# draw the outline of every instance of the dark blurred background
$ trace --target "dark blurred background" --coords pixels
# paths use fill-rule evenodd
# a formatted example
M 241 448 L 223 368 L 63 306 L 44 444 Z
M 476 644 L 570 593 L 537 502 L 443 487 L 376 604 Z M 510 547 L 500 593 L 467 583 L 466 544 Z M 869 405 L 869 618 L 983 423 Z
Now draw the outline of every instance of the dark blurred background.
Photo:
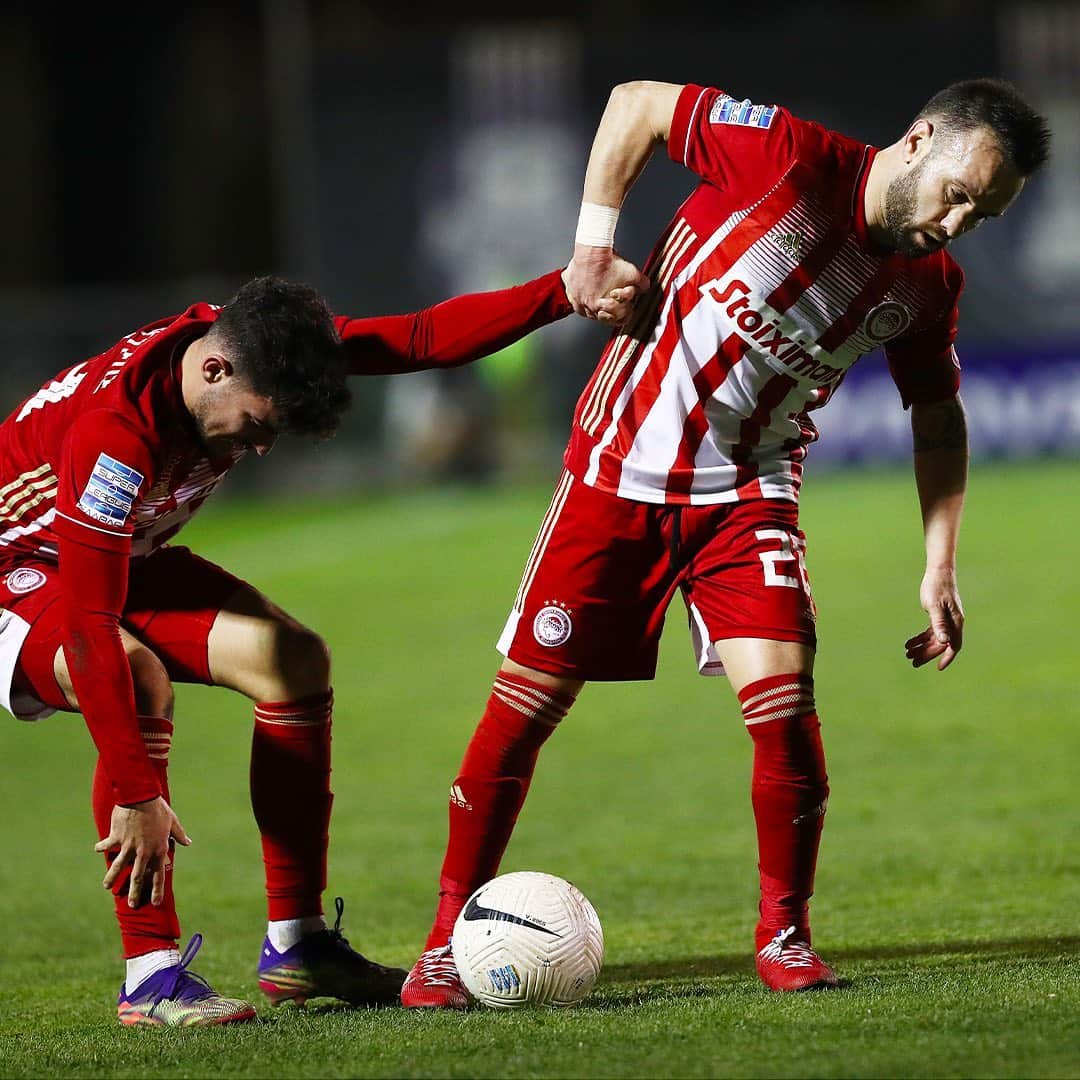
M 1006 217 L 960 242 L 955 252 L 968 275 L 959 345 L 975 449 L 979 455 L 1076 454 L 1080 441 L 1080 3 L 940 1 L 905 5 L 843 2 L 708 6 L 684 14 L 671 4 L 632 3 L 531 7 L 460 5 L 419 15 L 407 6 L 323 0 L 268 0 L 217 5 L 76 7 L 8 3 L 0 43 L 0 113 L 6 153 L 0 175 L 5 242 L 0 250 L 0 410 L 5 414 L 53 373 L 108 346 L 125 332 L 201 300 L 224 302 L 247 278 L 271 271 L 311 282 L 342 313 L 362 315 L 412 311 L 459 292 L 498 287 L 562 266 L 569 258 L 590 140 L 612 85 L 637 78 L 716 84 L 737 95 L 774 103 L 879 146 L 897 139 L 926 98 L 956 79 L 992 74 L 1011 78 L 1054 127 L 1054 156 Z M 598 325 L 570 318 L 499 356 L 451 373 L 354 381 L 355 405 L 339 437 L 321 448 L 280 446 L 270 468 L 244 465 L 229 489 L 340 488 L 554 476 L 576 398 L 605 340 Z M 907 455 L 907 422 L 878 356 L 863 360 L 821 418 L 823 438 L 812 459 L 835 465 Z M 620 221 L 616 246 L 639 263 L 695 179 L 659 152 L 631 193 Z

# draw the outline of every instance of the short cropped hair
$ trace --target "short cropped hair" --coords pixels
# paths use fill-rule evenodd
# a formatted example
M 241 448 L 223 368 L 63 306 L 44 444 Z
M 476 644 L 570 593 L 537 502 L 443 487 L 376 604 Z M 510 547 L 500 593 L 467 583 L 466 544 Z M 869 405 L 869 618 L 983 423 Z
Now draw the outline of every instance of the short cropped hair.
M 1021 176 L 1028 177 L 1044 164 L 1049 155 L 1051 136 L 1047 120 L 1026 103 L 1015 86 L 1006 80 L 997 78 L 978 78 L 954 83 L 934 95 L 921 110 L 915 119 L 939 119 L 957 133 L 984 126 L 994 134 L 1006 156 Z
M 312 287 L 268 274 L 246 282 L 222 309 L 210 332 L 228 351 L 239 375 L 247 379 L 255 393 L 271 398 L 280 417 L 282 430 L 295 434 L 311 434 L 324 439 L 335 433 L 351 396 L 346 383 L 346 359 L 331 311 L 324 300 Z

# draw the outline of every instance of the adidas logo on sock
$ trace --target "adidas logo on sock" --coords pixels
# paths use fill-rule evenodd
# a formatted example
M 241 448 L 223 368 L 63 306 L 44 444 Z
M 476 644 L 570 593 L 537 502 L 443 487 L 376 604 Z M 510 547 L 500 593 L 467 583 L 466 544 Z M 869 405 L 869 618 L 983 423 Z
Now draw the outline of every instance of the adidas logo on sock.
M 470 811 L 474 808 L 466 799 L 460 785 L 454 783 L 450 790 L 449 797 L 451 803 L 465 810 Z

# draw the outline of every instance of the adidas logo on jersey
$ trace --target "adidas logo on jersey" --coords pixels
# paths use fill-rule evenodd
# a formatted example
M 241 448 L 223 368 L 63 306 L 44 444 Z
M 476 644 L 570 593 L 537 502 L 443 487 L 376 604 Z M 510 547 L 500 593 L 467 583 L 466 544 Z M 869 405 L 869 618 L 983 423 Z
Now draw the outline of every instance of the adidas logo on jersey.
M 800 259 L 801 246 L 803 241 L 803 232 L 799 230 L 776 235 L 770 235 L 773 242 L 792 258 L 797 261 Z

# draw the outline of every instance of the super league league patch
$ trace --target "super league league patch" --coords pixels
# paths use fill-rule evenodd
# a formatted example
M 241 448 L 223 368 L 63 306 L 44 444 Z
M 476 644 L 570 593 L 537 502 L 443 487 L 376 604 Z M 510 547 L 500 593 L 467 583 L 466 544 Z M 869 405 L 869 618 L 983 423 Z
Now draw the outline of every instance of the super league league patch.
M 77 503 L 78 508 L 94 520 L 109 526 L 123 526 L 130 514 L 144 477 L 136 470 L 102 452 L 95 464 L 85 489 Z
M 712 105 L 709 116 L 710 124 L 725 124 L 766 129 L 770 127 L 778 111 L 778 107 L 774 105 L 767 106 L 754 104 L 748 99 L 738 101 L 725 94 L 718 98 Z

